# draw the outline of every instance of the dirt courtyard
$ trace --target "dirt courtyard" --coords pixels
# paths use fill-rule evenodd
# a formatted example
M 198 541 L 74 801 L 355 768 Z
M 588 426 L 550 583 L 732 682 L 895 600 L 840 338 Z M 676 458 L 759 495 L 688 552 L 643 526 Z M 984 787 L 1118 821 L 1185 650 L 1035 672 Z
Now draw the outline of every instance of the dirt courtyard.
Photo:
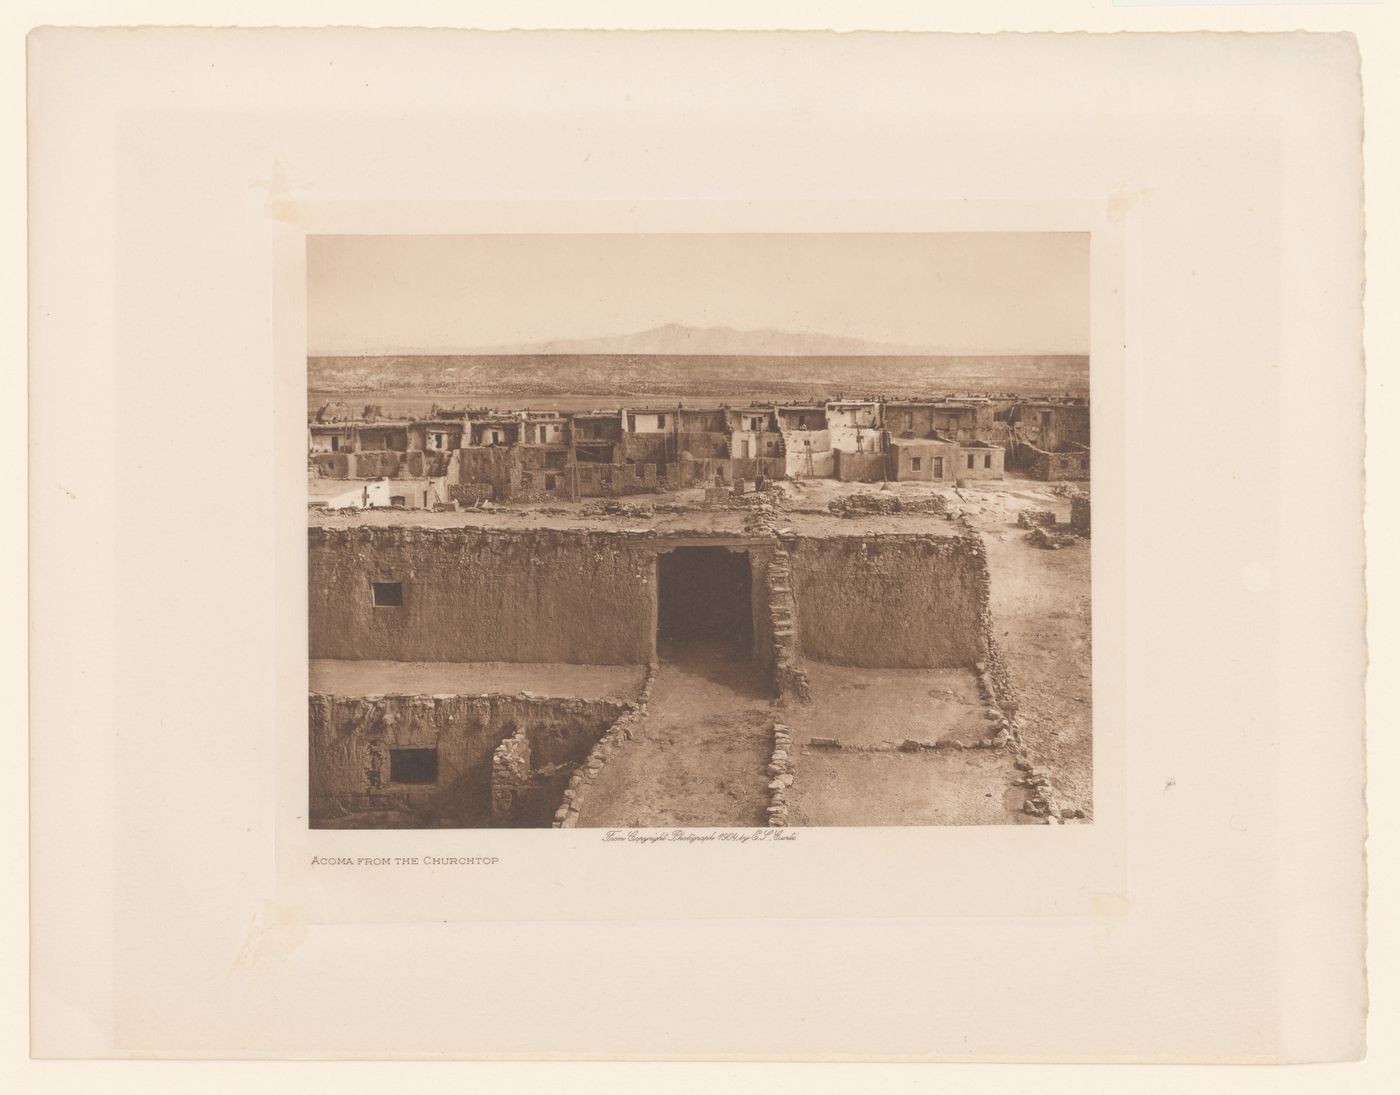
M 794 763 L 795 780 L 788 793 L 790 826 L 1002 825 L 1032 823 L 1038 821 L 1022 811 L 1027 792 L 1015 782 L 1020 775 L 1010 752 L 1004 749 L 943 749 L 921 752 L 828 750 L 801 746 Z
M 788 724 L 815 737 L 835 738 L 845 744 L 863 745 L 898 744 L 905 740 L 961 741 L 970 744 L 990 738 L 995 732 L 986 703 L 979 697 L 974 673 L 967 669 L 903 669 L 846 667 L 808 660 L 806 664 L 813 704 L 793 709 L 784 716 Z
M 768 682 L 749 656 L 725 644 L 694 642 L 676 650 L 663 650 L 655 675 L 647 714 L 633 740 L 611 758 L 594 782 L 577 822 L 578 827 L 632 828 L 682 826 L 715 827 L 754 827 L 766 824 L 767 778 L 763 773 L 771 747 L 772 715 Z

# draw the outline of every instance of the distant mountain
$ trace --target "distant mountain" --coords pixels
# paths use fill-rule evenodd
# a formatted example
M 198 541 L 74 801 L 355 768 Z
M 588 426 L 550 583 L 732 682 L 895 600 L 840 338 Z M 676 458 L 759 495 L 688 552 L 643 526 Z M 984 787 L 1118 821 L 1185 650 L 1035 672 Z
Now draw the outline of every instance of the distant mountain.
M 695 327 L 678 324 L 666 324 L 635 333 L 594 338 L 556 339 L 533 343 L 488 346 L 474 351 L 474 355 L 586 355 L 772 356 L 801 357 L 826 356 L 901 356 L 928 352 L 910 346 L 814 332 L 795 332 L 772 329 L 743 330 L 720 326 Z
M 641 398 L 746 401 L 754 398 L 794 400 L 838 395 L 936 396 L 957 391 L 994 391 L 1024 394 L 1089 394 L 1089 358 L 1081 355 L 845 355 L 827 354 L 773 355 L 552 353 L 546 354 L 416 355 L 360 357 L 312 357 L 308 359 L 308 393 L 324 399 L 411 396 L 449 401 L 480 400 L 507 406 L 512 399 L 547 399 L 560 396 L 595 397 L 614 402 Z

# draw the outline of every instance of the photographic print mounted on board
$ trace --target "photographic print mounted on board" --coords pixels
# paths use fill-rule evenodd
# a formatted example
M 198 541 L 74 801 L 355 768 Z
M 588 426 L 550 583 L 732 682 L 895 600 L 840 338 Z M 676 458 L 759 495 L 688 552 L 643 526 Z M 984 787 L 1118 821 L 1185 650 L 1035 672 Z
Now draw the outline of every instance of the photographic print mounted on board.
M 308 237 L 309 805 L 312 828 L 751 827 L 1065 824 L 1091 821 L 1089 234 L 1086 233 L 314 236 Z

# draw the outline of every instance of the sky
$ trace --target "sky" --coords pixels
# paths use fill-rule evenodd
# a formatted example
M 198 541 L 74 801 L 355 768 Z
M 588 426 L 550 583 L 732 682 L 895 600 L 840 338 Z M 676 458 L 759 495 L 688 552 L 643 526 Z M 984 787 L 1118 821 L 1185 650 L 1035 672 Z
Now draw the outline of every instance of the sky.
M 709 234 L 398 236 L 314 236 L 308 238 L 308 352 L 313 355 L 470 353 L 555 339 L 626 335 L 665 325 L 811 332 L 897 344 L 928 354 L 1088 354 L 1089 344 L 1089 236 L 1085 233 Z

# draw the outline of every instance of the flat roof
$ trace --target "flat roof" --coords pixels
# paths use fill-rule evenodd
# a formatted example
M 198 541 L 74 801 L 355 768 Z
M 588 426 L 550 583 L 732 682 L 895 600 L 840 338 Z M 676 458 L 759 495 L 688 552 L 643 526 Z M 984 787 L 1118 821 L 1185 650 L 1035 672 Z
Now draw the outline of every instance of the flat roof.
M 383 479 L 344 479 L 314 478 L 308 480 L 308 486 L 307 493 L 309 498 L 328 498 L 349 492 L 364 486 L 376 484 L 387 481 Z

